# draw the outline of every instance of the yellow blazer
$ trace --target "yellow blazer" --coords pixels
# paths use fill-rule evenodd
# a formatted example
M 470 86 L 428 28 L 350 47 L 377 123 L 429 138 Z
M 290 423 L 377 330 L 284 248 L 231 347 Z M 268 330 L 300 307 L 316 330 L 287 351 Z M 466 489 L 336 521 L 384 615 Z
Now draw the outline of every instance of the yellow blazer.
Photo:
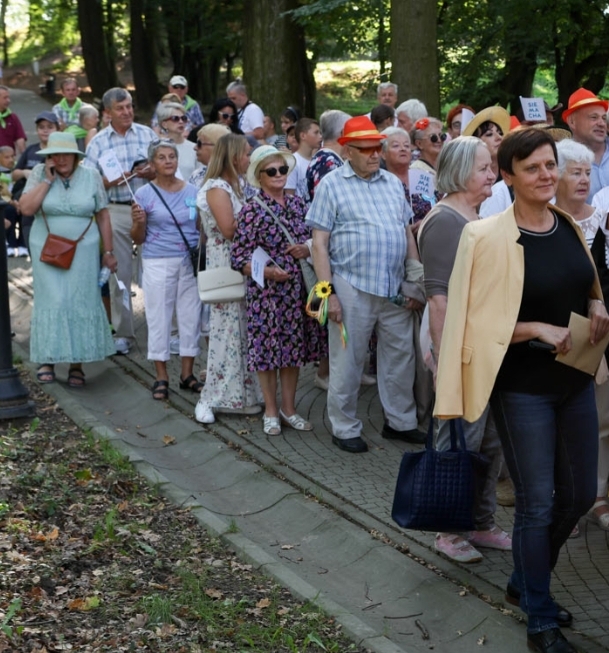
M 516 243 L 520 236 L 512 205 L 505 211 L 490 218 L 470 223 L 463 230 L 449 284 L 446 318 L 442 336 L 438 366 L 436 400 L 434 415 L 446 419 L 460 417 L 472 422 L 479 418 L 488 403 L 496 378 L 514 331 L 521 303 L 524 279 L 524 254 L 522 246 Z M 582 232 L 571 216 L 550 204 L 553 210 L 566 218 L 576 231 L 585 250 L 594 266 L 589 250 Z M 604 299 L 595 267 L 595 279 L 589 298 Z

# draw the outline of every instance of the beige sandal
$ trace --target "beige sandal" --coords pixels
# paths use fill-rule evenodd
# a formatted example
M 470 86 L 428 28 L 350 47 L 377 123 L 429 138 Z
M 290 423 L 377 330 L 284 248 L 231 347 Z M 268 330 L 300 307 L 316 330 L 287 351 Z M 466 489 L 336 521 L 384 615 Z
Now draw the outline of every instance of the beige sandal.
M 279 417 L 276 416 L 270 417 L 266 415 L 263 415 L 263 430 L 265 434 L 272 436 L 278 436 L 282 434 L 281 427 Z
M 605 531 L 609 531 L 609 512 L 604 513 L 599 515 L 595 513 L 595 510 L 600 507 L 603 506 L 609 507 L 609 503 L 603 499 L 594 503 L 594 504 L 586 516 L 586 519 L 598 525 L 601 529 Z
M 289 417 L 284 414 L 281 409 L 279 412 L 281 419 L 286 425 L 290 426 L 296 430 L 301 431 L 312 431 L 313 427 L 311 423 L 307 421 L 301 416 L 297 413 Z

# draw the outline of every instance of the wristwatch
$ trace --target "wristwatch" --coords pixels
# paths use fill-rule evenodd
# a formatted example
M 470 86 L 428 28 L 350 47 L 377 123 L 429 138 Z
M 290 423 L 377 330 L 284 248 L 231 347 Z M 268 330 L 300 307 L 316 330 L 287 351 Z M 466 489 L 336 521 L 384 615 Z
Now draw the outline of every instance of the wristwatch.
M 112 255 L 113 257 L 114 253 L 113 250 L 108 250 L 103 252 L 103 255 Z

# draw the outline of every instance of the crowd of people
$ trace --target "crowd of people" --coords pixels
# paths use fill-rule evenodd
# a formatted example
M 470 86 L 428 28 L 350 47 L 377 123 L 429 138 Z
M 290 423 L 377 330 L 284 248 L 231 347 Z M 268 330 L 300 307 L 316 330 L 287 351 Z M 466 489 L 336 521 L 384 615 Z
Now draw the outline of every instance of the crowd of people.
M 572 615 L 552 599 L 549 581 L 561 547 L 584 515 L 609 532 L 609 382 L 602 344 L 609 333 L 609 319 L 603 293 L 609 291 L 609 172 L 608 103 L 583 87 L 573 92 L 561 116 L 568 129 L 554 126 L 558 104 L 534 122 L 495 105 L 478 111 L 463 103 L 451 108 L 443 122 L 414 97 L 398 104 L 398 87 L 389 81 L 378 85 L 378 103 L 366 117 L 328 110 L 317 120 L 287 106 L 277 121 L 251 100 L 242 81 L 233 82 L 213 105 L 207 123 L 183 76 L 174 75 L 148 126 L 135 123 L 131 94 L 123 88 L 109 89 L 102 98 L 102 122 L 96 108 L 81 101 L 75 79 L 62 81 L 62 101 L 35 118 L 39 142 L 26 148 L 24 128 L 10 109 L 10 89 L 0 85 L 0 194 L 4 200 L 8 256 L 31 255 L 35 294 L 31 328 L 31 360 L 39 363 L 38 382 L 54 383 L 56 363 L 69 363 L 69 386 L 85 386 L 84 363 L 127 352 L 135 339 L 131 294 L 134 243 L 138 247 L 148 335 L 148 358 L 155 365 L 151 399 L 166 400 L 171 390 L 166 361 L 175 353 L 181 358 L 180 388 L 199 395 L 194 418 L 207 425 L 220 413 L 262 414 L 262 432 L 277 437 L 285 427 L 305 432 L 314 426 L 297 412 L 296 393 L 301 367 L 316 364 L 315 386 L 326 393 L 333 444 L 348 454 L 368 451 L 357 409 L 360 384 L 376 382 L 384 416 L 381 437 L 421 445 L 425 440 L 421 415 L 429 415 L 434 387 L 438 449 L 450 447 L 449 419 L 462 419 L 468 449 L 484 454 L 490 463 L 474 508 L 474 532 L 436 534 L 435 549 L 454 561 L 470 563 L 482 560 L 481 547 L 513 552 L 514 568 L 505 595 L 528 615 L 528 646 L 543 653 L 569 653 L 575 650 L 559 630 L 572 623 Z M 244 278 L 243 298 L 202 304 L 196 282 L 202 260 L 207 271 L 237 270 Z M 76 242 L 74 258 L 66 270 L 41 261 L 50 233 Z M 495 523 L 498 478 L 513 484 L 514 528 L 511 536 Z M 207 340 L 206 370 L 199 376 L 195 370 L 203 334 Z M 579 364 L 587 354 L 596 361 L 592 371 Z M 312 264 L 317 280 L 309 285 L 307 270 Z M 430 344 L 426 352 L 417 345 L 424 334 Z

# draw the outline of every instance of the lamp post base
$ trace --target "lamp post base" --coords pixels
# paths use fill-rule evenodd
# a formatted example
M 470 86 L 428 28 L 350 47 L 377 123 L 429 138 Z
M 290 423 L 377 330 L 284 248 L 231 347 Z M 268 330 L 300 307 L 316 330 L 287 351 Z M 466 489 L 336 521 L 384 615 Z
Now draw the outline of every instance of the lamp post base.
M 0 369 L 0 420 L 8 420 L 25 417 L 30 417 L 35 415 L 35 406 L 34 402 L 28 400 L 29 392 L 21 382 L 19 378 L 19 374 L 17 368 Z

